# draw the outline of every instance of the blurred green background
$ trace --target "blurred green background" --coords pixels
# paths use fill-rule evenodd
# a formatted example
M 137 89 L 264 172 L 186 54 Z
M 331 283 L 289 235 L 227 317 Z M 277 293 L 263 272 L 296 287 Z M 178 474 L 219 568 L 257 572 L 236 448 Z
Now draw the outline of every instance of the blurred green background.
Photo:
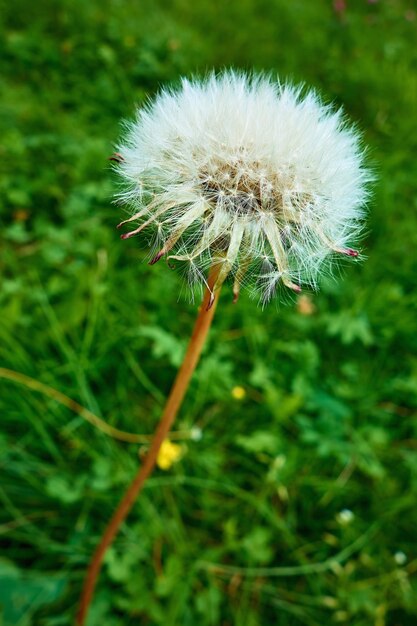
M 146 445 L 121 442 L 87 421 L 79 406 L 65 406 L 56 389 L 120 430 L 145 434 L 153 431 L 187 342 L 197 307 L 181 296 L 181 277 L 161 263 L 150 269 L 137 239 L 122 243 L 115 228 L 121 212 L 111 203 L 116 184 L 107 160 L 121 132 L 120 119 L 132 118 L 136 105 L 179 76 L 227 66 L 264 70 L 317 87 L 326 98 L 342 105 L 363 131 L 369 148 L 369 163 L 378 174 L 364 246 L 368 261 L 348 264 L 339 280 L 323 283 L 321 291 L 285 305 L 275 302 L 262 311 L 244 292 L 238 305 L 232 307 L 230 289 L 224 289 L 209 342 L 175 428 L 181 459 L 155 472 L 106 559 L 89 620 L 90 626 L 273 626 L 340 624 L 348 626 L 409 626 L 417 621 L 417 420 L 416 296 L 417 196 L 417 6 L 413 0 L 346 1 L 304 0 L 157 1 L 99 0 L 17 0 L 1 3 L 1 263 L 0 367 L 27 375 L 27 380 L 0 369 L 1 445 L 0 518 L 0 622 L 5 626 L 70 626 L 85 569 L 107 521 L 135 470 Z

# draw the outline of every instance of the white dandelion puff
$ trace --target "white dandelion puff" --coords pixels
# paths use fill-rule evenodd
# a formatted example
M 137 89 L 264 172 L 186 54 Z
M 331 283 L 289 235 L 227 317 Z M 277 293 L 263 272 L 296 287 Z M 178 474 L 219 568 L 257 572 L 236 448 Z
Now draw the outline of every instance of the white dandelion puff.
M 123 239 L 134 236 L 149 228 L 157 229 L 156 241 L 161 245 L 149 263 L 154 263 L 164 256 L 189 265 L 191 278 L 203 282 L 208 267 L 214 263 L 221 266 L 212 295 L 230 274 L 234 278 L 233 293 L 236 301 L 241 285 L 252 285 L 264 301 L 270 300 L 280 284 L 298 293 L 304 283 L 316 288 L 319 276 L 336 254 L 357 257 L 359 253 L 351 247 L 361 234 L 371 172 L 364 167 L 364 156 L 358 131 L 347 124 L 341 111 L 323 104 L 315 92 L 276 82 L 265 76 L 255 77 L 227 70 L 219 75 L 211 74 L 202 81 L 183 79 L 178 89 L 164 89 L 153 101 L 138 111 L 114 157 L 124 186 L 117 199 L 128 208 L 132 215 L 118 226 L 134 223 L 135 228 L 123 235 Z

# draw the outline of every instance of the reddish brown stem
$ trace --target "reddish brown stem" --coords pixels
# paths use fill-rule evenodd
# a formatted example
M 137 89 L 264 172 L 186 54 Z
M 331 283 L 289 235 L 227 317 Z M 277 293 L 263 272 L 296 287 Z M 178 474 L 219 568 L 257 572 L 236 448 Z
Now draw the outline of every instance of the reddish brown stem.
M 113 515 L 91 560 L 85 579 L 76 620 L 76 626 L 82 626 L 85 622 L 105 553 L 113 541 L 122 523 L 130 511 L 146 480 L 150 475 L 155 466 L 160 447 L 170 430 L 188 387 L 191 378 L 197 364 L 214 315 L 218 300 L 217 296 L 209 309 L 208 307 L 212 300 L 212 289 L 215 283 L 220 267 L 214 267 L 210 273 L 204 297 L 184 359 L 173 385 L 149 450 L 138 472 Z

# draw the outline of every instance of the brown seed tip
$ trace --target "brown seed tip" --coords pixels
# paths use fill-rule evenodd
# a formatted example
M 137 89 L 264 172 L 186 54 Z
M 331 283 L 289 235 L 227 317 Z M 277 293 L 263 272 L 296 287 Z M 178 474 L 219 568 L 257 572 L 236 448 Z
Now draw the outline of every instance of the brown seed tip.
M 155 264 L 161 259 L 164 254 L 165 253 L 163 249 L 160 251 L 150 260 L 148 264 L 150 265 L 154 265 Z
M 359 253 L 358 251 L 350 248 L 346 248 L 348 249 L 343 249 L 343 254 L 353 257 L 358 257 Z
M 290 289 L 297 293 L 301 293 L 302 290 L 300 285 L 298 285 L 288 280 L 285 280 L 283 281 L 285 286 Z
M 117 152 L 114 152 L 109 158 L 108 156 L 108 160 L 113 161 L 119 163 L 123 162 L 125 160 L 121 154 Z
M 358 251 L 350 248 L 334 248 L 334 251 L 340 254 L 353 257 L 358 257 L 359 253 Z
M 213 292 L 211 292 L 210 296 L 206 309 L 206 311 L 209 311 L 213 305 L 214 304 L 215 296 Z

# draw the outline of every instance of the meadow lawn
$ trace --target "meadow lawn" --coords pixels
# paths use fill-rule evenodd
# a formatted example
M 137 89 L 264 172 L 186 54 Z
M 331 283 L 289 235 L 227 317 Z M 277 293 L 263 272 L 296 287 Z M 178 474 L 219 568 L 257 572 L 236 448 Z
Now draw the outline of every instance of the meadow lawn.
M 336 279 L 325 279 L 319 292 L 277 301 L 263 309 L 244 292 L 234 307 L 230 286 L 225 286 L 207 346 L 175 427 L 174 442 L 182 447 L 179 461 L 155 472 L 105 560 L 89 622 L 90 626 L 319 626 L 413 626 L 417 620 L 417 297 L 415 287 L 417 271 L 417 12 L 413 0 L 346 1 L 306 0 L 153 1 L 149 0 L 16 0 L 4 3 L 1 20 L 0 211 L 1 226 L 0 353 L 0 623 L 4 626 L 71 626 L 88 561 L 111 514 L 140 461 L 147 443 L 126 443 L 103 431 L 82 407 L 115 428 L 132 433 L 152 434 L 185 348 L 199 303 L 187 300 L 181 275 L 162 262 L 149 268 L 145 248 L 137 239 L 122 242 L 115 227 L 122 215 L 111 199 L 118 186 L 108 160 L 121 133 L 121 122 L 160 87 L 180 77 L 226 67 L 261 70 L 317 88 L 326 100 L 342 106 L 363 132 L 370 165 L 377 175 L 362 249 L 367 261 L 345 263 Z M 78 403 L 79 407 L 57 395 L 56 390 Z

